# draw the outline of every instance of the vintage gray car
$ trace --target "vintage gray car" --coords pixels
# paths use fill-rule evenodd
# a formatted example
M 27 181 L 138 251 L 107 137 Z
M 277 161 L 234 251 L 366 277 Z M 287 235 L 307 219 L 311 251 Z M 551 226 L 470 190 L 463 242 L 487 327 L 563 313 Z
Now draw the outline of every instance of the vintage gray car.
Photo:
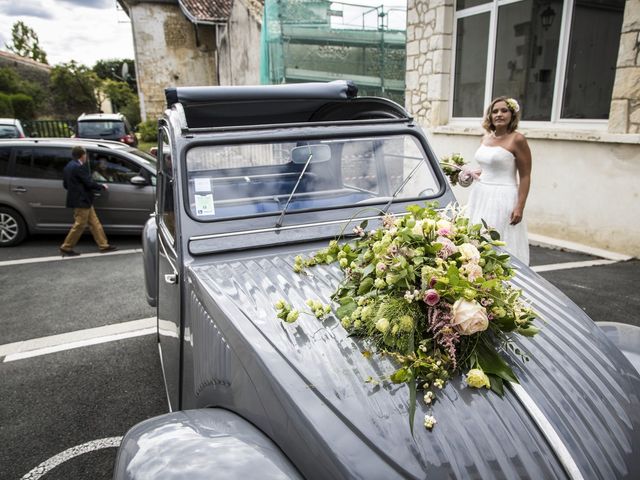
M 294 325 L 276 319 L 274 304 L 281 298 L 299 306 L 312 297 L 327 304 L 342 276 L 335 265 L 317 267 L 309 276 L 293 272 L 295 256 L 311 254 L 367 219 L 374 229 L 382 211 L 403 216 L 408 205 L 431 200 L 445 206 L 455 199 L 422 130 L 400 106 L 385 99 L 359 97 L 353 83 L 340 81 L 332 83 L 250 87 L 191 87 L 167 89 L 168 108 L 159 125 L 157 200 L 155 217 L 147 224 L 143 238 L 148 303 L 157 306 L 158 344 L 171 413 L 142 422 L 127 432 L 119 450 L 114 473 L 115 479 L 294 478 L 324 479 L 465 478 L 597 479 L 640 478 L 640 376 L 625 355 L 581 309 L 533 271 L 514 259 L 517 274 L 514 280 L 540 315 L 542 330 L 536 337 L 513 340 L 532 357 L 526 364 L 514 355 L 509 360 L 521 383 L 508 385 L 502 398 L 487 390 L 471 391 L 460 377 L 446 383 L 435 406 L 440 423 L 433 430 L 408 428 L 409 388 L 388 382 L 366 382 L 367 377 L 382 378 L 394 369 L 390 358 L 363 356 L 361 343 L 344 330 L 337 319 L 300 318 Z

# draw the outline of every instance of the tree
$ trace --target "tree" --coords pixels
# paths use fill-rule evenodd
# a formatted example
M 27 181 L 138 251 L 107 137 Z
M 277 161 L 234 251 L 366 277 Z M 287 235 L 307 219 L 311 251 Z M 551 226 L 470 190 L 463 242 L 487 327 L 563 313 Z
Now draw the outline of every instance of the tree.
M 71 62 L 57 65 L 51 70 L 51 87 L 55 105 L 58 110 L 68 112 L 76 115 L 85 112 L 97 112 L 99 109 L 99 104 L 96 92 L 101 82 L 95 73 L 87 67 L 72 61 Z
M 47 64 L 47 54 L 40 48 L 38 37 L 34 30 L 29 27 L 22 21 L 17 21 L 12 28 L 12 44 L 5 44 L 8 50 L 20 56 L 32 59 L 39 62 Z
M 108 79 L 120 82 L 125 82 L 133 93 L 137 92 L 135 73 L 135 62 L 131 59 L 111 59 L 107 60 L 98 60 L 92 69 L 100 79 L 106 80 Z M 122 68 L 125 63 L 126 67 Z

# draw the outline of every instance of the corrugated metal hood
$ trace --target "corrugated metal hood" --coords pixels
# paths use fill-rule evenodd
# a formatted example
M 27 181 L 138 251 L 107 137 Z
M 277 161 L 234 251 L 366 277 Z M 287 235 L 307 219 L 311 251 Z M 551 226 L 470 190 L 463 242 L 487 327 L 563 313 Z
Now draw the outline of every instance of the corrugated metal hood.
M 284 325 L 275 315 L 274 303 L 282 297 L 300 309 L 308 297 L 327 303 L 342 275 L 333 265 L 312 268 L 309 275 L 296 275 L 292 269 L 295 253 L 275 253 L 258 257 L 229 259 L 189 267 L 187 273 L 196 290 L 208 298 L 204 305 L 233 350 L 255 387 L 264 411 L 249 408 L 241 413 L 266 431 L 307 477 L 360 478 L 568 478 L 555 453 L 527 411 L 510 390 L 502 398 L 488 391 L 467 389 L 461 377 L 451 379 L 430 411 L 419 401 L 415 423 L 415 437 L 410 434 L 408 419 L 408 389 L 403 385 L 366 383 L 367 378 L 382 379 L 394 371 L 394 366 L 386 359 L 361 355 L 367 344 L 348 336 L 334 316 L 323 322 L 310 315 L 302 315 L 296 324 Z M 532 357 L 525 365 L 516 357 L 510 362 L 522 385 L 552 425 L 585 479 L 639 478 L 640 472 L 640 379 L 638 374 L 584 313 L 553 286 L 522 265 L 514 283 L 523 290 L 541 316 L 541 333 L 533 339 L 518 339 L 518 345 Z M 424 413 L 432 413 L 439 423 L 432 432 L 421 427 Z M 290 419 L 291 426 L 276 425 L 278 418 Z M 258 387 L 266 374 L 268 388 Z M 320 459 L 314 468 L 314 458 L 300 458 L 303 454 Z M 246 339 L 236 345 L 233 338 Z M 287 410 L 281 417 L 275 412 Z

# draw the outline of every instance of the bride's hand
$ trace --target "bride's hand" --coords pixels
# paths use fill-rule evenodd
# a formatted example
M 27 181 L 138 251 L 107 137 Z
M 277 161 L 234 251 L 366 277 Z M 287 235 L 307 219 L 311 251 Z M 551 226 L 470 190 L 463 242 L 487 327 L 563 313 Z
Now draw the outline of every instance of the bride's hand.
M 517 207 L 511 212 L 510 223 L 512 225 L 516 225 L 522 221 L 523 215 L 523 210 Z

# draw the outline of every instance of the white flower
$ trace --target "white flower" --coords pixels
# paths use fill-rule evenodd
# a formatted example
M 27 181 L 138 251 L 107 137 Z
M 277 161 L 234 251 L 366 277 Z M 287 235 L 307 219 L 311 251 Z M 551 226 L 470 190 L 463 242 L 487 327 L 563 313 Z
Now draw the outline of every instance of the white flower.
M 470 282 L 474 282 L 478 278 L 482 276 L 483 272 L 481 267 L 476 263 L 469 262 L 465 264 L 461 267 L 460 271 L 467 275 L 467 277 Z
M 431 430 L 435 425 L 437 422 L 434 416 L 429 415 L 425 415 L 424 420 L 424 425 L 427 429 Z
M 505 100 L 505 102 L 511 110 L 515 113 L 519 112 L 520 111 L 520 107 L 517 101 L 513 98 L 509 98 Z
M 433 400 L 434 395 L 433 392 L 429 391 L 424 395 L 423 401 L 424 399 L 425 404 L 431 404 L 431 403 Z
M 423 220 L 417 220 L 412 230 L 412 234 L 420 236 L 424 236 L 423 224 Z
M 470 243 L 465 243 L 457 247 L 461 255 L 462 260 L 464 261 L 476 263 L 480 260 L 480 253 L 474 245 Z
M 461 335 L 470 335 L 487 329 L 489 324 L 486 309 L 474 300 L 457 299 L 452 308 L 452 313 L 453 317 L 451 323 Z
M 390 324 L 388 319 L 384 318 L 380 318 L 376 323 L 375 325 L 376 329 L 380 331 L 381 333 L 385 333 L 388 331 Z

